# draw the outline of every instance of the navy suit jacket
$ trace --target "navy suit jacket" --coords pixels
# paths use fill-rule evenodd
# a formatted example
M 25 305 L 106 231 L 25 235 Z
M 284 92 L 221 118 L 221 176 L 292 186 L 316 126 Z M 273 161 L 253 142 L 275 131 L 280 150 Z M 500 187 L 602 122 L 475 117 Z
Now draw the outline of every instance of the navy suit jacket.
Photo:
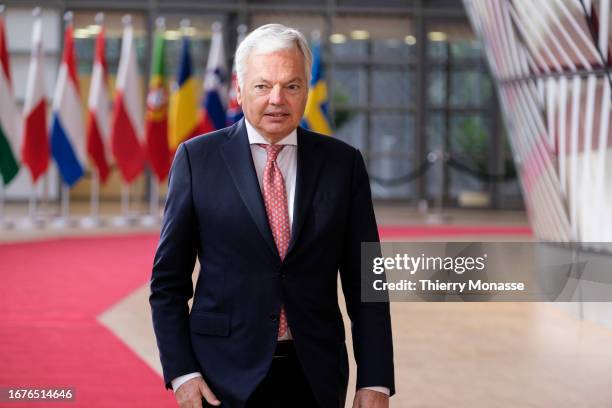
M 172 166 L 161 234 L 152 271 L 150 302 L 166 387 L 170 388 L 171 379 L 198 370 L 225 407 L 241 407 L 268 371 L 276 345 L 280 307 L 284 305 L 299 361 L 321 407 L 344 407 L 348 380 L 348 363 L 343 322 L 338 304 L 337 277 L 339 272 L 352 328 L 354 351 L 357 364 L 357 387 L 386 386 L 394 393 L 392 337 L 388 303 L 361 303 L 360 244 L 379 240 L 366 169 L 360 152 L 341 141 L 298 128 L 296 192 L 291 244 L 283 262 L 279 257 L 268 222 L 253 162 L 245 124 L 243 120 L 233 126 L 189 140 L 179 147 Z M 197 256 L 201 267 L 194 294 L 192 287 L 192 274 Z M 191 314 L 187 302 L 193 295 Z

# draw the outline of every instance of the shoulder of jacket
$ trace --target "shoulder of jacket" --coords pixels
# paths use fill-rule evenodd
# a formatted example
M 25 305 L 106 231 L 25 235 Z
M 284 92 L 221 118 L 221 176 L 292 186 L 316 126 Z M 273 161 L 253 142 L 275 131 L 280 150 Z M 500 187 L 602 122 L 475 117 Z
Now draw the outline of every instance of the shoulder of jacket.
M 233 127 L 231 126 L 194 137 L 182 143 L 184 147 L 190 155 L 195 153 L 201 156 L 215 150 L 226 141 L 228 140 L 228 136 Z

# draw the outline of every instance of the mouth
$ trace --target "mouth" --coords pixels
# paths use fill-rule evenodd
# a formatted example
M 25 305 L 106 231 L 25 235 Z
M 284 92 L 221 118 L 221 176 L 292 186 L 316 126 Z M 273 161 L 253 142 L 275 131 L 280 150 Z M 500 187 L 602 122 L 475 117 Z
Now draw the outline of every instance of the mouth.
M 265 113 L 264 115 L 269 117 L 276 118 L 281 118 L 291 116 L 287 113 L 281 112 L 272 112 L 270 113 Z

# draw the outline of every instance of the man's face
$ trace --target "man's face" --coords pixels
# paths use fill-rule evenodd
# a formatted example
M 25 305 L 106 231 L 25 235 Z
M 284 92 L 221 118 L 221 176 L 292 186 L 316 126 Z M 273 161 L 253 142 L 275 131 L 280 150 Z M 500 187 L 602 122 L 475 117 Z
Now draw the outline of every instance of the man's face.
M 246 61 L 246 68 L 242 88 L 238 87 L 237 98 L 242 107 L 245 116 L 258 132 L 273 144 L 286 136 L 298 126 L 303 115 L 308 95 L 308 86 L 305 74 L 303 55 L 295 48 L 266 54 L 251 54 Z

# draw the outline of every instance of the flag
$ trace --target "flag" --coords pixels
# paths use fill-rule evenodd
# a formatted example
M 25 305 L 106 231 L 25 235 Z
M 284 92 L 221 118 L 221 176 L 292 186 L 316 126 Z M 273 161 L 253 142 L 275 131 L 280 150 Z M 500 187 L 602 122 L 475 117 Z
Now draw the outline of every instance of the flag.
M 198 133 L 198 108 L 197 95 L 198 93 L 196 80 L 193 75 L 191 58 L 190 53 L 190 42 L 188 36 L 183 36 L 181 54 L 176 79 L 170 99 L 169 112 L 169 148 L 174 152 L 178 147 L 180 143 L 194 136 Z
M 148 159 L 155 174 L 159 182 L 163 181 L 166 177 L 169 171 L 171 163 L 171 158 L 168 143 L 168 122 L 167 118 L 168 100 L 168 95 L 167 82 L 165 76 L 165 54 L 163 33 L 160 29 L 155 37 L 152 62 L 151 75 L 147 100 L 146 127 L 146 135 Z
M 130 183 L 144 170 L 144 157 L 145 153 L 142 144 L 144 133 L 142 95 L 133 38 L 133 29 L 128 23 L 124 28 L 122 40 L 122 45 L 116 85 L 116 92 L 114 100 L 111 130 L 111 140 L 112 152 L 125 183 Z
M 228 91 L 228 106 L 226 114 L 226 125 L 229 126 L 237 122 L 242 118 L 243 114 L 242 109 L 238 102 L 237 97 L 237 88 L 238 84 L 236 66 L 235 60 L 234 60 L 232 68 L 231 80 L 230 87 Z M 245 34 L 246 26 L 239 26 L 239 34 L 237 44 L 239 45 L 243 41 Z M 243 28 L 241 31 L 241 27 Z
M 324 77 L 323 66 L 321 59 L 321 44 L 316 44 L 312 49 L 313 58 L 312 71 L 312 75 L 308 97 L 304 115 L 302 122 L 302 127 L 317 132 L 328 135 L 332 134 L 330 117 L 328 111 L 328 99 L 326 82 Z
M 12 181 L 19 171 L 19 165 L 17 155 L 18 150 L 17 145 L 20 132 L 20 117 L 15 102 L 11 81 L 10 66 L 8 56 L 8 46 L 5 35 L 5 29 L 4 18 L 0 17 L 0 175 L 3 179 L 3 183 L 7 185 Z
M 220 129 L 226 126 L 227 85 L 228 76 L 226 67 L 222 31 L 219 23 L 213 24 L 213 33 L 204 82 L 204 96 L 199 128 L 201 133 L 205 133 Z
M 108 92 L 107 83 L 107 67 L 105 55 L 105 30 L 103 26 L 97 37 L 88 101 L 87 128 L 87 152 L 98 172 L 99 177 L 102 183 L 106 181 L 110 172 L 108 154 L 109 132 L 110 128 L 109 124 L 110 116 Z
M 32 49 L 27 81 L 24 108 L 24 120 L 22 154 L 22 161 L 29 169 L 34 183 L 47 170 L 49 159 L 49 144 L 47 132 L 45 91 L 43 70 L 44 66 L 44 59 L 42 45 L 42 18 L 38 16 L 34 22 L 32 33 Z
M 232 70 L 231 83 L 230 87 L 228 91 L 228 107 L 226 115 L 226 125 L 229 126 L 237 122 L 242 118 L 243 114 L 241 107 L 238 102 L 237 97 L 237 85 L 238 85 L 236 69 L 235 64 Z
M 85 132 L 83 120 L 82 104 L 80 96 L 75 49 L 74 50 L 73 28 L 70 22 L 65 29 L 63 56 L 59 71 L 54 94 L 52 120 L 50 132 L 50 141 L 51 153 L 57 165 L 63 180 L 68 186 L 72 186 L 83 176 L 86 162 L 85 141 Z

